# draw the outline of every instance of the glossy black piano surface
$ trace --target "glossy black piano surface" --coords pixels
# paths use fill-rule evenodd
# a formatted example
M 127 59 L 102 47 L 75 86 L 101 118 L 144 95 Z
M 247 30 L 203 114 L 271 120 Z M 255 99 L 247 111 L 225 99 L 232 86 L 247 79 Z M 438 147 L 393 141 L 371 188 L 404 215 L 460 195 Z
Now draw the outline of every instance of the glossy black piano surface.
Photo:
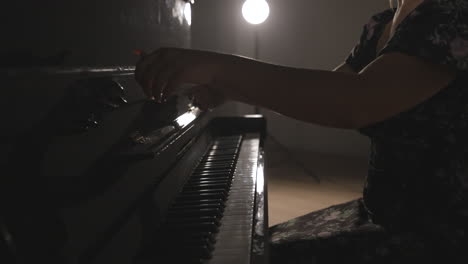
M 184 15 L 184 9 L 192 0 L 92 0 L 46 1 L 25 0 L 4 2 L 0 11 L 0 24 L 4 37 L 0 43 L 0 75 L 2 100 L 0 114 L 2 120 L 0 162 L 2 170 L 0 180 L 0 263 L 58 263 L 62 264 L 121 263 L 265 263 L 267 254 L 265 248 L 267 220 L 262 144 L 265 122 L 261 117 L 216 118 L 217 112 L 202 112 L 186 97 L 174 97 L 163 105 L 147 100 L 134 80 L 133 67 L 116 65 L 134 65 L 138 58 L 131 51 L 135 49 L 151 50 L 161 46 L 190 48 L 190 24 Z
M 1 263 L 31 263 L 39 260 L 51 263 L 198 263 L 262 263 L 265 259 L 265 235 L 267 224 L 262 144 L 265 122 L 260 116 L 240 117 L 215 117 L 217 112 L 201 112 L 186 96 L 174 97 L 164 104 L 146 100 L 134 80 L 131 66 L 111 69 L 85 68 L 41 68 L 4 71 L 10 102 L 7 110 L 2 113 L 3 120 L 12 126 L 3 130 L 1 193 Z M 35 102 L 20 105 L 22 91 L 29 90 L 32 86 L 51 91 L 37 95 Z
M 184 13 L 187 4 L 195 2 L 191 0 L 90 0 L 24 0 L 20 1 L 2 1 L 2 7 L 0 11 L 0 27 L 2 34 L 2 40 L 0 44 L 0 67 L 15 66 L 87 66 L 132 65 L 138 59 L 132 51 L 138 49 L 149 51 L 161 46 L 190 48 L 191 43 L 190 24 Z

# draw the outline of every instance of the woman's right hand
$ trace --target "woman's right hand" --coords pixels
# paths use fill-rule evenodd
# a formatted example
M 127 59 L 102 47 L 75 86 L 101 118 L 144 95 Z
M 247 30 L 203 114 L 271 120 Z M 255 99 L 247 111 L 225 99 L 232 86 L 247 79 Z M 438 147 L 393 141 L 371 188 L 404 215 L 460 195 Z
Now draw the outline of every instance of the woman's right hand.
M 184 49 L 174 48 L 162 48 L 142 57 L 136 66 L 135 77 L 137 81 L 142 87 L 147 96 L 151 97 L 159 102 L 163 102 L 167 98 L 175 94 L 180 86 L 184 84 L 194 84 L 193 89 L 191 92 L 194 97 L 194 102 L 203 109 L 208 109 L 213 108 L 222 103 L 226 98 L 225 93 L 217 82 L 219 73 L 222 72 L 232 56 L 210 52 Z

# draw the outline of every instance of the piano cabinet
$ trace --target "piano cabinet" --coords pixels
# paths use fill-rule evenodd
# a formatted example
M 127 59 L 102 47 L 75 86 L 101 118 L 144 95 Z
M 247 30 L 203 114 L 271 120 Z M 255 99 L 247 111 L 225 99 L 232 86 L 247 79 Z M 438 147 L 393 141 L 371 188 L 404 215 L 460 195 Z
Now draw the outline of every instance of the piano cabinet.
M 188 97 L 174 97 L 163 105 L 146 100 L 134 80 L 132 67 L 110 68 L 54 68 L 10 69 L 5 72 L 5 93 L 8 99 L 2 107 L 1 116 L 6 126 L 2 132 L 2 161 L 0 223 L 0 263 L 7 263 L 137 263 L 268 263 L 267 187 L 263 172 L 264 160 L 263 144 L 266 122 L 262 116 L 216 117 L 216 111 L 204 112 L 194 106 Z

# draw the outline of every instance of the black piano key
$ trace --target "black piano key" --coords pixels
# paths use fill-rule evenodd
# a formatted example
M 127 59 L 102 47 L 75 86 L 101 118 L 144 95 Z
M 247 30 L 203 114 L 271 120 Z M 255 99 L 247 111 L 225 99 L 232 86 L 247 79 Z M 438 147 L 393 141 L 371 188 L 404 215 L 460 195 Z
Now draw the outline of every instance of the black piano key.
M 222 144 L 220 145 L 227 144 L 233 144 L 237 143 L 241 141 L 241 138 L 237 137 L 239 138 L 223 139 L 218 138 L 213 141 L 213 145 L 218 145 Z
M 235 156 L 233 155 L 220 155 L 212 156 L 206 155 L 201 161 L 201 162 L 212 161 L 233 161 L 235 160 Z
M 228 186 L 230 186 L 232 182 L 230 177 L 226 177 L 225 179 L 221 178 L 201 178 L 193 179 L 189 180 L 186 184 L 186 186 L 195 186 L 207 184 L 207 185 L 212 184 L 224 184 Z
M 195 209 L 177 210 L 172 210 L 168 212 L 167 221 L 169 224 L 170 220 L 179 219 L 175 222 L 182 223 L 186 223 L 188 224 L 215 221 L 212 219 L 219 219 L 223 215 L 224 209 L 223 207 L 219 208 L 215 207 L 209 208 L 199 208 Z
M 229 185 L 226 183 L 222 183 L 224 182 L 220 183 L 216 183 L 204 184 L 197 183 L 195 184 L 185 185 L 182 191 L 182 193 L 188 192 L 188 191 L 207 190 L 212 190 L 221 189 L 228 190 Z
M 237 141 L 240 139 L 241 135 L 234 135 L 230 136 L 222 136 L 218 137 L 214 140 L 213 144 L 219 144 L 220 142 Z
M 196 193 L 219 192 L 227 194 L 227 191 L 229 191 L 228 185 L 224 184 L 206 184 L 203 186 L 199 185 L 195 185 L 189 186 L 184 187 L 179 195 L 182 195 Z
M 235 142 L 226 142 L 228 143 L 218 144 L 213 145 L 208 149 L 211 150 L 215 150 L 230 149 L 234 149 L 238 150 L 240 145 L 239 143 Z
M 210 165 L 219 164 L 226 164 L 233 165 L 235 164 L 235 160 L 232 160 L 236 157 L 232 156 L 233 159 L 223 160 L 213 160 L 201 161 L 198 166 L 204 165 L 206 164 Z
M 229 167 L 233 167 L 235 166 L 235 162 L 231 161 L 209 161 L 201 163 L 196 167 L 218 167 L 222 166 Z
M 233 165 L 228 163 L 219 163 L 217 164 L 201 164 L 198 166 L 197 166 L 196 170 L 211 168 L 226 168 L 230 169 L 233 168 Z
M 200 162 L 219 161 L 235 161 L 236 157 L 236 155 L 215 155 L 217 156 L 209 155 L 205 155 Z
M 158 240 L 163 240 L 162 252 L 161 256 L 167 256 L 171 263 L 197 263 L 202 264 L 212 257 L 217 240 L 219 229 L 227 224 L 221 219 L 231 217 L 227 214 L 223 218 L 223 213 L 232 183 L 238 176 L 234 176 L 242 139 L 240 135 L 215 138 L 205 154 L 201 159 L 179 193 L 174 199 L 172 205 L 168 208 L 165 222 L 162 227 L 166 235 L 159 236 Z M 229 203 L 229 211 L 231 215 L 237 207 L 232 207 L 232 203 Z M 229 201 L 238 196 L 237 191 L 235 191 Z M 233 189 L 238 191 L 238 186 Z M 160 260 L 155 258 L 156 263 Z
M 220 180 L 224 178 L 231 180 L 232 176 L 233 175 L 235 170 L 231 170 L 233 171 L 229 173 L 221 172 L 206 172 L 208 171 L 202 172 L 194 173 L 189 180 L 189 181 L 193 180 L 197 180 L 201 178 L 206 178 L 216 180 Z
M 228 168 L 224 167 L 226 168 L 202 168 L 194 170 L 193 175 L 194 176 L 196 176 L 208 173 L 213 175 L 214 174 L 220 174 L 229 175 L 233 174 L 234 170 L 234 168 Z
M 224 202 L 225 200 L 226 202 L 227 196 L 221 193 L 206 193 L 204 194 L 197 194 L 181 195 L 177 197 L 175 201 L 176 203 L 188 201 L 192 201 L 197 202 L 200 200 L 208 200 L 210 199 L 215 200 L 220 199 Z
M 192 171 L 192 175 L 194 175 L 198 174 L 202 172 L 211 172 L 213 173 L 218 172 L 231 173 L 235 170 L 235 166 L 225 165 L 223 166 L 206 166 L 202 167 L 202 166 L 195 168 L 193 172 Z
M 210 185 L 198 186 L 194 185 L 194 186 L 184 188 L 180 195 L 192 194 L 201 193 L 199 194 L 208 193 L 223 193 L 226 197 L 228 194 L 229 190 L 228 186 L 224 185 Z
M 230 186 L 227 183 L 223 182 L 219 183 L 208 183 L 200 184 L 202 183 L 190 184 L 184 186 L 183 192 L 188 191 L 208 189 L 214 189 L 221 188 L 228 189 L 226 188 Z
M 168 210 L 182 210 L 200 208 L 220 208 L 224 207 L 224 204 L 219 202 L 212 202 L 208 203 L 192 204 L 175 204 Z
M 193 204 L 213 203 L 224 203 L 224 200 L 222 199 L 194 199 L 190 200 L 176 200 L 173 204 L 173 206 L 177 206 Z
M 207 156 L 213 156 L 230 155 L 236 155 L 237 153 L 237 149 L 216 149 L 208 151 Z
M 234 169 L 230 169 L 222 168 L 218 169 L 214 168 L 216 169 L 197 169 L 194 171 L 194 175 L 198 175 L 206 173 L 215 173 L 222 174 L 220 173 L 228 174 L 232 174 L 233 170 Z
M 221 139 L 217 139 L 214 141 L 213 142 L 212 146 L 220 145 L 235 144 L 239 142 L 239 140 L 237 139 L 230 139 L 232 140 L 226 139 L 227 140 Z
M 208 157 L 205 157 L 206 160 L 202 160 L 201 159 L 200 164 L 207 164 L 205 163 L 211 164 L 224 163 L 235 164 L 236 162 L 236 156 L 234 155 L 227 155 L 229 156 L 218 157 L 221 158 L 217 160 L 215 156 L 212 156 L 210 160 L 207 160 Z
M 241 140 L 241 136 L 239 135 L 235 135 L 237 136 L 229 136 L 217 137 L 213 144 L 222 144 L 224 142 L 237 142 Z
M 237 157 L 236 153 L 227 153 L 223 154 L 219 153 L 217 154 L 213 154 L 207 153 L 203 160 L 201 161 L 207 161 L 211 159 L 211 160 L 216 159 L 231 159 L 235 158 L 236 155 Z
M 219 205 L 215 203 L 208 204 L 206 203 L 193 203 L 195 204 L 178 205 L 171 207 L 168 211 L 169 216 L 173 215 L 192 214 L 196 216 L 210 215 L 207 211 L 218 211 L 223 212 L 224 210 L 224 203 L 223 205 Z M 207 212 L 207 213 L 203 213 L 203 212 Z M 198 215 L 197 214 L 198 211 Z
M 217 208 L 206 208 L 202 209 L 194 210 L 174 211 L 169 211 L 168 213 L 169 217 L 187 217 L 206 216 L 220 216 L 222 215 L 222 211 Z
M 231 175 L 217 176 L 200 175 L 191 179 L 191 180 L 187 182 L 187 186 L 193 185 L 208 184 L 224 183 L 228 185 L 228 186 L 232 184 L 233 177 Z
M 225 209 L 225 205 L 223 205 L 219 207 L 191 207 L 193 208 L 188 207 L 182 210 L 183 209 L 171 209 L 168 212 L 167 218 L 170 219 L 178 218 L 182 219 L 182 217 L 189 218 L 196 218 L 211 217 L 216 216 L 214 217 L 219 217 L 219 215 L 217 214 L 213 214 L 208 211 L 205 213 L 203 213 L 207 210 L 223 213 Z M 206 210 L 204 211 L 200 213 L 200 210 Z M 181 208 L 183 207 L 178 207 Z M 183 214 L 185 213 L 186 215 Z
M 227 198 L 229 190 L 223 189 L 203 189 L 199 190 L 191 190 L 185 191 L 179 194 L 178 198 L 187 197 L 198 197 L 198 196 L 214 198 L 220 198 L 224 200 Z
M 220 165 L 222 166 L 216 165 L 218 166 L 214 165 L 216 166 L 197 166 L 194 171 L 201 170 L 209 170 L 207 169 L 216 170 L 220 170 L 227 169 L 231 170 L 235 167 L 234 166 L 228 165 Z
M 227 196 L 228 190 L 226 189 L 200 189 L 198 190 L 185 190 L 179 195 L 182 196 L 187 195 L 206 194 L 222 194 L 223 196 Z
M 205 181 L 195 181 L 188 184 L 183 188 L 183 191 L 197 190 L 206 189 L 224 189 L 229 190 L 232 183 L 231 182 L 221 181 L 209 181 L 203 180 Z
M 213 216 L 209 215 L 211 216 L 207 216 L 187 217 L 181 218 L 177 217 L 167 218 L 166 219 L 167 222 L 180 223 L 190 223 L 207 222 L 212 221 L 215 225 L 219 226 L 221 223 L 220 218 L 215 216 Z
M 228 173 L 224 172 L 204 171 L 205 172 L 201 172 L 193 173 L 191 179 L 204 178 L 208 177 L 217 178 L 227 177 L 231 177 L 233 173 L 233 171 Z
M 206 160 L 202 160 L 199 162 L 203 164 L 206 163 L 228 163 L 235 164 L 236 162 L 236 155 L 228 155 L 226 156 L 218 156 L 219 159 L 216 159 L 216 156 L 211 156 L 209 160 L 208 161 L 208 156 L 204 158 Z
M 240 145 L 240 142 L 238 141 L 228 141 L 224 142 L 218 142 L 212 145 L 210 148 L 220 148 L 232 146 L 236 147 Z
M 180 223 L 168 222 L 165 227 L 169 229 L 167 230 L 172 230 L 174 229 L 186 231 L 187 230 L 198 230 L 201 232 L 209 232 L 216 233 L 219 229 L 218 230 L 218 225 L 213 221 L 208 221 L 204 222 L 188 222 Z
M 213 145 L 211 148 L 210 146 L 210 150 L 223 149 L 238 149 L 240 144 L 239 144 L 233 143 L 235 144 L 231 144 Z
M 210 258 L 213 250 L 213 245 L 216 241 L 216 234 L 222 225 L 223 212 L 232 182 L 236 165 L 236 161 L 240 147 L 242 137 L 238 135 L 234 136 L 220 137 L 216 138 L 187 181 L 182 190 L 175 198 L 171 206 L 168 210 L 164 226 L 168 243 L 174 245 L 175 249 L 166 251 L 170 256 L 172 252 L 185 252 L 174 257 L 175 262 L 179 263 L 202 263 L 204 259 Z
M 230 142 L 226 142 L 214 144 L 210 147 L 210 149 L 227 148 L 229 147 L 234 148 L 234 147 L 237 148 L 239 147 L 240 143 L 239 141 L 232 141 Z
M 222 165 L 220 166 L 211 166 L 197 167 L 193 172 L 193 173 L 197 173 L 203 171 L 225 171 L 229 172 L 233 171 L 235 167 L 231 166 Z
M 209 157 L 199 162 L 204 163 L 219 163 L 223 162 L 228 163 L 235 162 L 235 157 L 233 156 L 229 157 Z
M 175 243 L 180 244 L 185 240 L 200 239 L 205 240 L 210 243 L 215 243 L 216 239 L 216 235 L 219 231 L 221 224 L 215 222 L 208 225 L 203 225 L 199 222 L 194 222 L 192 226 L 182 226 L 190 223 L 183 222 L 179 223 L 175 221 L 173 226 L 168 225 L 164 228 L 171 232 L 170 239 L 166 239 L 167 243 L 173 240 Z M 182 228 L 178 228 L 179 225 Z
M 192 233 L 208 232 L 217 233 L 219 230 L 219 226 L 211 222 L 204 222 L 202 223 L 185 223 L 176 225 L 168 224 L 167 223 L 166 228 L 170 231 L 174 230 L 175 232 Z
M 189 186 L 195 185 L 210 184 L 225 184 L 228 186 L 230 186 L 232 182 L 232 180 L 230 176 L 223 178 L 202 178 L 190 179 L 187 183 L 186 185 Z
M 220 154 L 222 155 L 227 154 L 233 154 L 238 152 L 238 148 L 227 148 L 219 147 L 221 148 L 217 148 L 208 150 L 207 154 L 209 155 Z
M 225 206 L 225 204 L 223 200 L 221 199 L 215 199 L 211 200 L 203 199 L 204 200 L 201 199 L 197 200 L 185 200 L 177 201 L 173 203 L 174 208 L 178 207 L 182 207 L 187 206 L 185 207 L 195 206 L 203 204 L 215 204 L 219 202 L 220 201 L 222 205 L 221 207 L 224 208 Z
M 232 173 L 216 172 L 198 172 L 200 173 L 195 173 L 192 175 L 192 179 L 203 178 L 227 178 L 232 176 Z

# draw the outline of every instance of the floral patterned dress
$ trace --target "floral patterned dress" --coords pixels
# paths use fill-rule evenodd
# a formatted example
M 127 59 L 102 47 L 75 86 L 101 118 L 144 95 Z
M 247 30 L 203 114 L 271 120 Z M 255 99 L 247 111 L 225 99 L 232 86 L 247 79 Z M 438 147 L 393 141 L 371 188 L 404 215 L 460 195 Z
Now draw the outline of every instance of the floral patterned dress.
M 335 206 L 294 219 L 271 228 L 271 254 L 273 263 L 334 263 L 348 261 L 359 263 L 411 263 L 423 261 L 433 263 L 451 258 L 451 263 L 468 263 L 466 239 L 468 229 L 468 0 L 425 0 L 402 21 L 384 48 L 377 55 L 376 46 L 386 24 L 392 21 L 396 9 L 389 9 L 373 16 L 365 26 L 359 42 L 345 61 L 358 73 L 379 55 L 395 52 L 417 57 L 434 63 L 448 65 L 456 70 L 457 74 L 452 82 L 435 95 L 410 109 L 358 130 L 371 139 L 368 176 L 362 199 Z

